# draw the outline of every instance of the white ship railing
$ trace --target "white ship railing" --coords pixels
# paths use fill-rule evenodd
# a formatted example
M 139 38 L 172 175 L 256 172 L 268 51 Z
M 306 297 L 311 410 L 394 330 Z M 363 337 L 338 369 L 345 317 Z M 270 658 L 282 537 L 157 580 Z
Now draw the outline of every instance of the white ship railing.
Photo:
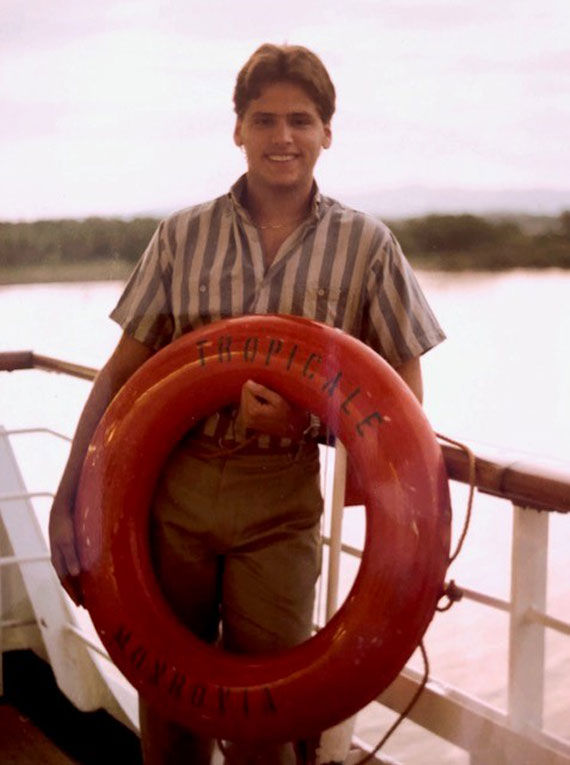
M 570 741 L 553 735 L 543 729 L 545 682 L 545 634 L 548 629 L 569 637 L 570 624 L 546 612 L 547 563 L 550 514 L 570 512 L 570 465 L 545 465 L 507 455 L 476 453 L 474 484 L 478 490 L 511 502 L 513 517 L 510 600 L 502 599 L 457 585 L 464 598 L 509 614 L 508 700 L 505 712 L 430 677 L 420 699 L 408 716 L 413 722 L 469 753 L 471 765 L 511 764 L 556 765 L 570 764 Z M 26 583 L 33 613 L 20 619 L 3 618 L 0 587 L 0 649 L 14 647 L 15 641 L 2 639 L 16 630 L 39 629 L 60 685 L 81 709 L 102 706 L 136 730 L 136 698 L 133 690 L 109 666 L 107 654 L 96 636 L 80 625 L 51 568 L 46 544 L 27 540 L 24 545 L 8 519 L 18 512 L 34 510 L 30 500 L 52 496 L 47 492 L 27 493 L 19 474 L 6 478 L 14 464 L 9 442 L 12 437 L 36 432 L 66 438 L 46 428 L 0 431 L 0 521 L 0 529 L 10 542 L 0 536 L 0 577 L 5 569 L 18 567 Z M 340 554 L 360 557 L 361 551 L 342 542 L 340 534 L 344 502 L 337 500 L 345 497 L 345 471 L 336 469 L 333 493 L 337 496 L 327 543 L 329 547 L 328 589 L 325 613 L 330 616 L 336 608 Z M 89 380 L 95 376 L 96 370 L 28 352 L 0 353 L 0 371 L 34 368 L 60 372 Z M 397 712 L 402 712 L 422 681 L 421 674 L 406 667 L 396 681 L 377 698 L 379 703 Z M 444 443 L 442 447 L 450 481 L 469 483 L 469 461 L 466 452 Z M 41 614 L 41 605 L 33 600 L 45 596 L 46 587 L 28 574 L 41 566 L 59 594 L 60 606 L 58 616 Z M 58 673 L 76 672 L 76 666 L 67 653 L 73 643 L 90 658 L 90 682 L 62 680 Z M 94 691 L 93 671 L 105 680 L 105 700 Z M 372 749 L 365 742 L 357 741 L 363 752 Z M 343 450 L 338 448 L 337 462 L 343 463 Z M 358 504 L 358 497 L 351 497 L 346 504 Z M 378 754 L 371 762 L 385 762 Z

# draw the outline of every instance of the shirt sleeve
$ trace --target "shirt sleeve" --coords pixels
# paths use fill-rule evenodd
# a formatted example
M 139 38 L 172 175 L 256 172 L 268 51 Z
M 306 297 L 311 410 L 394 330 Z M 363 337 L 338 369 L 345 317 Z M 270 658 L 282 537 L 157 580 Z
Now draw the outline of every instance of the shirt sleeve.
M 174 326 L 171 301 L 172 253 L 166 233 L 166 222 L 162 221 L 155 232 L 147 248 L 133 271 L 117 304 L 110 314 L 110 318 L 118 323 L 127 334 L 153 349 L 157 350 L 169 343 L 172 339 Z
M 409 360 L 420 356 L 444 340 L 445 336 L 420 287 L 416 277 L 399 244 L 392 233 L 388 233 L 374 249 L 366 289 L 366 307 L 364 315 L 364 341 L 395 367 Z

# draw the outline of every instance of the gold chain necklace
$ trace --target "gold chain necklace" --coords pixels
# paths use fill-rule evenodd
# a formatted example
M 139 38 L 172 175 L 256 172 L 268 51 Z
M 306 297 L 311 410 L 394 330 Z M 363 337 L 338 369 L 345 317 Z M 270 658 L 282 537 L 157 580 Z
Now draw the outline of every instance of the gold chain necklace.
M 280 229 L 299 223 L 307 217 L 305 216 L 288 222 L 269 224 L 265 224 L 255 223 L 256 227 L 261 230 L 276 230 Z

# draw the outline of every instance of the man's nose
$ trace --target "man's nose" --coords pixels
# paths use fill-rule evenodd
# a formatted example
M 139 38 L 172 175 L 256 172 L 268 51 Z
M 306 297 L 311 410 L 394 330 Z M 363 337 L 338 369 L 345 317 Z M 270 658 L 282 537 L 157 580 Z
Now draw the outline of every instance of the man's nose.
M 289 143 L 292 139 L 292 132 L 291 127 L 286 119 L 278 119 L 275 124 L 273 134 L 273 140 L 277 143 Z

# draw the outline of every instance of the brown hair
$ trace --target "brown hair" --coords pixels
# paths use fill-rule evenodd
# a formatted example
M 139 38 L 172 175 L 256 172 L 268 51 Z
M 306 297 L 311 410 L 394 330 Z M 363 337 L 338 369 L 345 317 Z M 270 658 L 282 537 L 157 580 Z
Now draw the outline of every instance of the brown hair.
M 285 45 L 279 46 L 267 43 L 257 49 L 248 60 L 238 74 L 233 97 L 236 115 L 242 118 L 250 101 L 258 98 L 264 85 L 280 81 L 289 81 L 302 87 L 314 102 L 324 124 L 329 124 L 335 109 L 335 89 L 328 73 L 319 57 L 308 49 L 302 46 Z

